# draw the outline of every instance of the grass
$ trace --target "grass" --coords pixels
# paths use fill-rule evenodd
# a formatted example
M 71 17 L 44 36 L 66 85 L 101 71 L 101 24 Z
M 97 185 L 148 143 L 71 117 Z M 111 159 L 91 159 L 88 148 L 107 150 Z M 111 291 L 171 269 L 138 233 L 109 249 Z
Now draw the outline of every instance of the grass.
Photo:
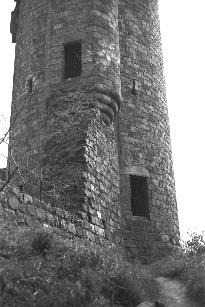
M 48 229 L 29 229 L 11 224 L 4 224 L 1 220 L 0 237 L 0 306 L 4 307 L 68 307 L 102 307 L 121 306 L 134 307 L 146 300 L 155 301 L 160 297 L 160 291 L 155 277 L 162 276 L 179 279 L 186 284 L 188 296 L 205 307 L 205 243 L 200 236 L 195 234 L 190 240 L 186 242 L 184 250 L 151 265 L 143 266 L 139 263 L 131 264 L 125 261 L 120 255 L 116 254 L 110 249 L 101 248 L 85 242 L 76 240 L 72 241 L 61 238 L 53 233 Z
M 184 248 L 179 252 L 172 256 L 163 259 L 153 264 L 149 267 L 150 271 L 155 276 L 162 276 L 171 278 L 175 278 L 181 280 L 186 286 L 186 293 L 188 297 L 196 302 L 201 306 L 205 306 L 205 243 L 203 234 L 191 233 L 190 235 L 190 239 L 182 244 Z
M 69 241 L 58 237 L 48 230 L 40 229 L 29 229 L 5 225 L 1 230 L 0 245 L 0 306 L 8 306 L 31 307 L 38 306 L 59 307 L 70 306 L 76 307 L 87 306 L 91 307 L 102 306 L 107 307 L 117 305 L 132 307 L 136 306 L 143 301 L 148 299 L 153 300 L 158 296 L 158 291 L 157 284 L 152 275 L 143 267 L 139 264 L 132 265 L 127 262 L 120 256 L 116 254 L 110 249 L 105 249 L 80 241 Z

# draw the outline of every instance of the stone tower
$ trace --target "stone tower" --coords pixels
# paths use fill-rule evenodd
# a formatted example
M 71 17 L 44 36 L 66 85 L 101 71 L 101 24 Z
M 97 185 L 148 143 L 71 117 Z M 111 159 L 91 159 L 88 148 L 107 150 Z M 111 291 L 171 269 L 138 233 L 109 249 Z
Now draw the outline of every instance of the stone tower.
M 16 8 L 12 13 L 11 26 L 12 40 L 16 45 L 16 51 L 11 118 L 13 128 L 10 137 L 10 144 L 19 148 L 41 164 L 44 168 L 52 171 L 54 181 L 61 186 L 67 197 L 66 210 L 77 214 L 100 227 L 99 235 L 108 240 L 114 245 L 123 245 L 129 257 L 147 257 L 161 255 L 178 242 L 179 232 L 170 142 L 169 126 L 163 72 L 163 65 L 157 0 L 16 0 Z M 20 114 L 15 121 L 15 116 L 20 110 Z

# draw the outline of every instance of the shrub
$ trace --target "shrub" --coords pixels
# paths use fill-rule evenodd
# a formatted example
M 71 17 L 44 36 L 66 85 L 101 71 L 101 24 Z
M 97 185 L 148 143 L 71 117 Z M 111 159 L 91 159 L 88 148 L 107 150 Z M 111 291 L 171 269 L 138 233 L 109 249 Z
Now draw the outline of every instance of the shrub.
M 205 252 L 205 236 L 204 232 L 200 233 L 193 232 L 189 232 L 188 234 L 190 238 L 187 241 L 183 242 L 184 248 L 185 251 L 192 254 L 198 253 L 202 253 Z
M 34 235 L 34 237 L 31 244 L 32 249 L 36 252 L 41 254 L 45 254 L 52 247 L 53 243 L 53 236 L 50 232 L 43 230 L 38 230 Z
M 185 242 L 183 242 L 183 249 L 179 252 L 169 257 L 167 257 L 149 266 L 149 268 L 153 275 L 157 276 L 161 276 L 180 279 L 181 281 L 185 283 L 187 296 L 194 300 L 203 306 L 205 306 L 205 244 L 204 237 L 203 233 L 199 234 L 192 232 L 189 239 Z

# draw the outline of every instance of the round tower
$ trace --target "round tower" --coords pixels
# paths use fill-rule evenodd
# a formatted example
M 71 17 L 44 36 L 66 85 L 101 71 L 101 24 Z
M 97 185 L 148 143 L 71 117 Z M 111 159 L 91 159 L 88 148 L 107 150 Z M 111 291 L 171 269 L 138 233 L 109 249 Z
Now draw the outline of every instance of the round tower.
M 10 143 L 13 157 L 25 167 L 26 159 L 22 156 L 17 155 L 16 147 L 20 148 L 34 160 L 41 164 L 42 190 L 47 193 L 56 192 L 59 187 L 63 193 L 59 193 L 58 197 L 62 198 L 62 205 L 66 210 L 71 211 L 94 224 L 102 240 L 106 239 L 113 243 L 118 242 L 121 223 L 119 201 L 119 167 L 116 118 L 121 102 L 120 58 L 118 20 L 118 0 L 69 0 L 17 0 L 16 8 L 12 14 L 11 27 L 13 42 L 16 42 L 16 52 L 14 78 L 11 122 L 13 127 L 10 137 Z M 21 174 L 26 182 L 24 189 L 28 190 L 30 185 L 37 186 L 22 167 Z M 20 114 L 16 120 L 15 116 L 20 109 Z M 36 172 L 36 166 L 32 166 L 32 170 Z M 66 193 L 66 201 L 63 199 Z
M 120 0 L 119 9 L 119 19 L 120 41 L 122 94 L 123 98 L 120 115 L 120 154 L 121 200 L 122 214 L 125 219 L 125 227 L 124 240 L 130 256 L 162 254 L 167 252 L 165 246 L 178 245 L 179 230 L 172 159 L 169 124 L 164 80 L 160 30 L 157 0 Z
M 121 238 L 123 233 L 124 243 L 129 257 L 148 257 L 161 255 L 178 242 L 179 235 L 169 131 L 168 114 L 167 112 L 157 0 L 16 0 L 16 7 L 12 14 L 11 25 L 12 41 L 16 43 L 16 57 L 15 61 L 10 141 L 10 162 L 11 168 L 15 166 L 14 160 L 20 164 L 21 176 L 16 180 L 20 181 L 24 179 L 24 189 L 35 196 L 38 182 L 31 173 L 38 173 L 40 177 L 40 189 L 54 198 L 45 200 L 72 212 L 93 224 L 98 236 L 94 240 L 100 245 L 105 239 L 119 248 L 122 244 Z M 24 154 L 30 157 L 25 159 Z

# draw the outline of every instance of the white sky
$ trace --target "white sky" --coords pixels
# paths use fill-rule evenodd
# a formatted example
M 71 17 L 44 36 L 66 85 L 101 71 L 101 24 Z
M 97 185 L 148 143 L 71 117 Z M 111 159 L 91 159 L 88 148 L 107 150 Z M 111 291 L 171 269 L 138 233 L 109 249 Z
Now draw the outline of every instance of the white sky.
M 182 233 L 189 229 L 205 230 L 205 198 L 204 194 L 205 154 L 204 136 L 205 130 L 205 100 L 204 96 L 205 82 L 205 19 L 204 15 L 205 9 L 205 4 L 204 0 L 183 0 L 159 0 L 160 9 L 162 40 L 163 44 L 164 58 L 165 74 L 167 86 L 167 92 L 171 131 L 175 175 L 180 224 Z M 1 2 L 0 36 L 1 38 L 0 59 L 0 65 L 1 69 L 0 78 L 0 88 L 1 92 L 0 109 L 0 115 L 2 114 L 9 120 L 11 95 L 12 91 L 12 83 L 14 56 L 14 44 L 11 44 L 11 37 L 9 33 L 10 14 L 14 6 L 14 0 L 9 0 Z M 6 164 L 0 158 L 0 168 Z M 0 130 L 0 138 L 4 130 L 1 125 Z M 2 145 L 0 151 L 2 153 Z

